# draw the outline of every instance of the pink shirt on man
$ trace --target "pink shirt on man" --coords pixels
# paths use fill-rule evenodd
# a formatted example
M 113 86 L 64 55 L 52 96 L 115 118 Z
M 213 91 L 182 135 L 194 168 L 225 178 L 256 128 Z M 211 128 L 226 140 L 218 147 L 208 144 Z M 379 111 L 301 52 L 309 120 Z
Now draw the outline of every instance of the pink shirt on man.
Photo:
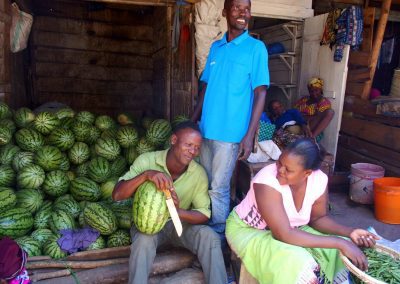
M 277 170 L 276 163 L 274 163 L 265 167 L 257 173 L 257 175 L 252 179 L 249 191 L 243 201 L 234 209 L 238 215 L 244 222 L 253 227 L 261 230 L 267 227 L 266 221 L 262 218 L 257 206 L 253 184 L 255 183 L 268 185 L 281 193 L 284 207 L 290 223 L 291 227 L 296 227 L 308 224 L 310 220 L 311 210 L 314 203 L 324 192 L 326 188 L 328 180 L 327 176 L 320 170 L 313 171 L 307 180 L 307 185 L 306 192 L 301 209 L 298 212 L 295 206 L 291 190 L 288 185 L 280 185 L 276 177 L 277 175 Z

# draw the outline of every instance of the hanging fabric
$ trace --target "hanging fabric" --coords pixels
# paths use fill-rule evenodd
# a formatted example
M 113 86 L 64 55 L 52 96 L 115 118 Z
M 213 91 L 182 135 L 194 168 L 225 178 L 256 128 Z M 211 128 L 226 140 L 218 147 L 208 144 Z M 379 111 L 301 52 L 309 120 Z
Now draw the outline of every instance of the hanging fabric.
M 330 48 L 332 48 L 336 42 L 337 25 L 336 22 L 339 17 L 340 17 L 342 10 L 342 9 L 337 8 L 330 12 L 329 12 L 325 25 L 323 35 L 321 40 L 320 45 L 328 45 L 329 43 Z
M 336 22 L 338 27 L 338 30 L 336 36 L 336 47 L 334 55 L 334 61 L 339 62 L 342 60 L 343 54 L 344 45 L 349 44 L 352 50 L 357 50 L 361 44 L 362 40 L 363 20 L 363 12 L 361 7 L 357 6 L 352 6 L 345 9 L 337 20 Z

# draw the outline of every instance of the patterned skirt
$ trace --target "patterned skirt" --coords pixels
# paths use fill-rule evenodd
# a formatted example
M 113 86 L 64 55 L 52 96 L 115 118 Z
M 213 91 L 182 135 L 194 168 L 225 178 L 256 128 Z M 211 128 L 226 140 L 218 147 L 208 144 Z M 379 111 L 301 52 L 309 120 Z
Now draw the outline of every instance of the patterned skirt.
M 339 256 L 338 250 L 334 249 L 320 248 L 305 248 L 278 241 L 273 238 L 271 231 L 256 229 L 246 224 L 233 209 L 227 220 L 226 225 L 226 235 L 228 243 L 233 251 L 235 252 L 245 266 L 247 270 L 260 284 L 265 283 L 271 284 L 320 283 L 346 283 L 349 274 Z M 312 234 L 319 235 L 324 235 L 308 226 L 302 226 L 299 229 Z

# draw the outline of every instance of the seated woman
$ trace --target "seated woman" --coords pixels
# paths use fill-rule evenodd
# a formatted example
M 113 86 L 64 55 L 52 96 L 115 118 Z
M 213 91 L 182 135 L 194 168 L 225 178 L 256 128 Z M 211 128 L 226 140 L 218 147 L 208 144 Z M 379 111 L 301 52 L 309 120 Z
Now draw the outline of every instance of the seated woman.
M 322 79 L 316 77 L 309 80 L 308 86 L 309 96 L 303 97 L 295 103 L 295 108 L 297 108 L 303 116 L 307 122 L 309 126 L 311 133 L 311 138 L 317 138 L 327 126 L 328 126 L 334 115 L 334 112 L 331 108 L 331 104 L 328 99 L 323 97 L 323 87 L 324 83 Z
M 231 248 L 239 257 L 249 273 L 261 283 L 289 284 L 296 283 L 324 283 L 346 283 L 348 273 L 338 254 L 338 249 L 362 270 L 367 270 L 367 258 L 357 246 L 372 247 L 378 237 L 366 230 L 351 228 L 338 224 L 327 215 L 328 194 L 327 189 L 327 177 L 319 168 L 321 161 L 318 146 L 309 139 L 302 138 L 291 144 L 285 149 L 276 163 L 266 166 L 252 180 L 249 191 L 244 199 L 229 215 L 226 226 L 226 237 Z
M 270 114 L 271 122 L 276 125 L 276 130 L 272 139 L 277 146 L 281 149 L 283 149 L 289 144 L 300 138 L 305 137 L 311 137 L 311 132 L 306 122 L 299 111 L 296 109 L 292 109 L 286 110 L 280 101 L 276 100 L 272 100 L 268 105 L 268 110 Z

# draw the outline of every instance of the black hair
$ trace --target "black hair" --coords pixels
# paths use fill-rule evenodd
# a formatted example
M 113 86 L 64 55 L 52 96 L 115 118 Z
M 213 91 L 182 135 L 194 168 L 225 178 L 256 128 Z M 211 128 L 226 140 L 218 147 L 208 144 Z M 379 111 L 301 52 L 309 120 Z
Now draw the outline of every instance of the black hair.
M 191 129 L 196 131 L 200 133 L 201 133 L 199 126 L 195 123 L 190 120 L 186 120 L 184 121 L 179 123 L 173 128 L 172 132 L 175 134 L 181 130 L 184 129 Z
M 307 169 L 315 170 L 319 169 L 323 160 L 323 154 L 320 149 L 317 143 L 312 140 L 308 138 L 300 138 L 286 147 L 285 150 L 287 152 L 301 157 L 303 161 L 303 165 L 304 169 L 309 170 Z
M 232 4 L 233 0 L 225 0 L 224 3 L 224 8 L 225 10 L 229 10 Z M 251 0 L 249 0 L 250 5 L 251 4 Z
M 273 113 L 273 104 L 276 103 L 282 103 L 278 100 L 274 100 L 276 99 L 272 100 L 268 103 L 268 104 L 267 108 L 269 113 L 272 115 Z

